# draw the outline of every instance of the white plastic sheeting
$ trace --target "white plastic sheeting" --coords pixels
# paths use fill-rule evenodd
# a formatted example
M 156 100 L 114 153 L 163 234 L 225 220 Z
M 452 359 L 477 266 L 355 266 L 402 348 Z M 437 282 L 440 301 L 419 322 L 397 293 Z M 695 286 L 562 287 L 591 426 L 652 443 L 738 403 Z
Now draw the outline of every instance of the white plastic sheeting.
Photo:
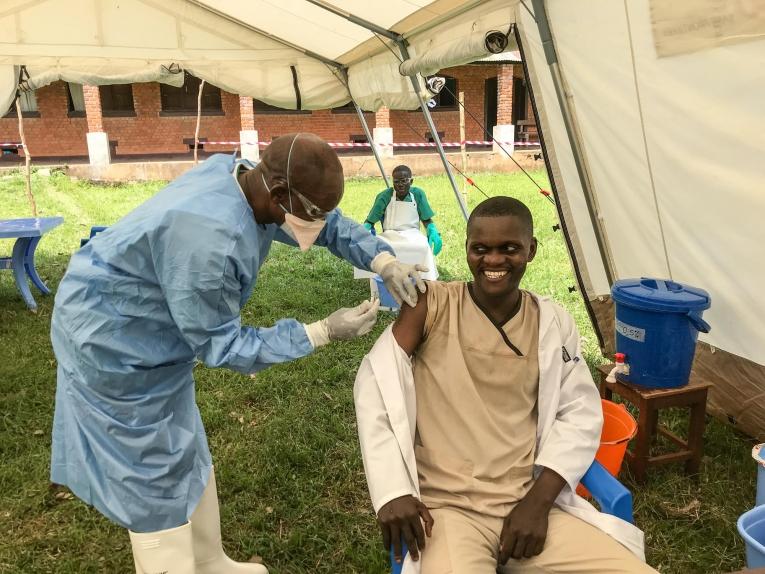
M 0 113 L 3 113 L 11 108 L 15 99 L 18 80 L 18 69 L 11 65 L 0 65 Z
M 400 75 L 399 70 L 400 60 L 387 52 L 358 63 L 349 71 L 348 83 L 350 92 L 354 94 L 354 99 L 361 108 L 367 110 L 376 110 L 383 106 L 393 109 L 407 109 L 411 110 L 419 108 L 419 100 L 414 96 L 410 78 Z M 434 95 L 429 93 L 421 81 L 422 95 L 427 101 Z
M 410 82 L 393 71 L 401 61 L 395 43 L 305 0 L 110 0 L 4 0 L 0 5 L 0 66 L 25 65 L 33 78 L 31 84 L 38 87 L 56 79 L 93 84 L 175 80 L 160 72 L 178 66 L 223 89 L 256 98 L 281 108 L 326 109 L 347 103 L 351 97 L 342 67 L 346 67 L 356 101 L 365 109 L 375 110 L 384 105 L 396 109 L 415 109 L 419 104 Z M 513 7 L 517 0 L 462 1 L 454 0 L 386 0 L 384 6 L 375 1 L 336 1 L 325 3 L 338 10 L 348 10 L 384 29 L 391 29 L 407 38 L 413 55 L 445 42 L 453 43 L 489 29 L 507 30 L 513 19 Z M 7 101 L 10 88 L 0 82 L 0 103 Z M 446 66 L 464 62 L 465 55 L 456 54 L 453 62 L 443 61 Z
M 686 55 L 658 58 L 654 42 L 648 0 L 589 0 L 573 3 L 566 0 L 549 0 L 546 5 L 561 69 L 579 127 L 596 202 L 615 265 L 615 279 L 640 276 L 667 277 L 709 290 L 713 306 L 705 315 L 713 330 L 700 340 L 765 366 L 765 308 L 761 293 L 765 272 L 759 248 L 765 241 L 765 99 L 765 40 L 756 40 L 701 50 Z M 546 116 L 543 127 L 554 158 L 556 183 L 570 212 L 567 223 L 580 250 L 579 264 L 584 268 L 589 299 L 609 293 L 609 287 L 572 157 L 535 22 L 523 7 L 518 13 L 535 94 Z
M 419 56 L 406 60 L 400 64 L 399 70 L 402 75 L 410 75 L 418 73 L 425 75 L 431 75 L 448 66 L 469 63 L 485 57 L 487 50 L 485 46 L 486 33 L 475 33 L 465 39 L 458 39 L 436 49 L 427 50 Z
M 74 61 L 63 67 L 52 61 L 49 66 L 31 67 L 26 67 L 26 71 L 29 77 L 21 82 L 21 89 L 25 91 L 32 91 L 59 80 L 86 85 L 101 85 L 146 82 L 160 82 L 180 87 L 184 82 L 183 70 L 175 63 L 169 66 L 159 65 L 138 66 L 133 63 L 110 62 L 100 66 L 92 66 L 88 62 L 84 62 L 78 66 Z

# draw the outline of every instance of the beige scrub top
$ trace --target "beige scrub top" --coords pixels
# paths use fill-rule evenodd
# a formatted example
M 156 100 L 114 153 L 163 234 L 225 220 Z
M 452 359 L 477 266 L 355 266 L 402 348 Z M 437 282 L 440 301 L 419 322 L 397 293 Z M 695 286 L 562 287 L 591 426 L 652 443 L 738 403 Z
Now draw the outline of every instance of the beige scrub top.
M 470 285 L 462 282 L 428 283 L 428 308 L 422 341 L 414 357 L 414 378 L 417 402 L 415 451 L 422 501 L 431 508 L 457 507 L 503 518 L 531 487 L 537 424 L 539 310 L 536 301 L 528 292 L 522 291 L 522 301 L 516 315 L 501 323 L 494 323 L 478 304 L 472 294 Z

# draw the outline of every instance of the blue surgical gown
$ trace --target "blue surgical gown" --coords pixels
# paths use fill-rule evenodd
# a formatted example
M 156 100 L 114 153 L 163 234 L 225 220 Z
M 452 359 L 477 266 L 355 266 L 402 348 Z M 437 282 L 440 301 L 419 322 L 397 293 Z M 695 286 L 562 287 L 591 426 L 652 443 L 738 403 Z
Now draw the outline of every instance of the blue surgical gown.
M 229 155 L 216 155 L 183 175 L 75 253 L 57 291 L 50 332 L 58 366 L 52 450 L 51 481 L 68 486 L 77 496 L 117 523 L 138 532 L 148 532 L 184 525 L 197 505 L 209 477 L 211 457 L 195 397 L 193 370 L 196 358 L 208 365 L 248 373 L 307 355 L 313 350 L 301 322 L 284 318 L 268 329 L 241 326 L 240 310 L 249 297 L 273 239 L 296 245 L 276 224 L 259 225 L 234 176 L 235 160 Z M 368 269 L 372 258 L 389 247 L 334 209 L 316 243 L 356 265 Z

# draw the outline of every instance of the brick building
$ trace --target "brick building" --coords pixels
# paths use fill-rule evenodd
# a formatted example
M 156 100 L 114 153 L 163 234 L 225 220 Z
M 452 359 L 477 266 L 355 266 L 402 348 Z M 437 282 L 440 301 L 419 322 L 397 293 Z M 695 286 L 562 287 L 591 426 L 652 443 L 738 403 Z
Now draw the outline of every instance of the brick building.
M 57 82 L 21 97 L 25 134 L 32 158 L 88 158 L 88 137 L 108 137 L 112 160 L 189 155 L 194 138 L 199 80 L 188 74 L 182 88 L 152 83 L 95 87 Z M 439 75 L 447 77 L 447 86 L 437 97 L 431 112 L 443 142 L 460 141 L 458 94 L 464 91 L 466 140 L 487 140 L 479 121 L 491 130 L 494 125 L 516 125 L 515 140 L 535 139 L 535 129 L 521 64 L 515 59 L 506 57 L 442 70 Z M 241 131 L 257 130 L 258 141 L 266 142 L 281 134 L 300 131 L 312 132 L 331 142 L 366 142 L 364 132 L 352 104 L 330 110 L 290 111 L 276 108 L 248 97 L 229 93 L 206 83 L 203 92 L 200 141 L 237 143 L 203 145 L 203 153 L 230 151 L 239 145 Z M 381 111 L 365 114 L 370 130 L 381 127 L 392 127 L 394 143 L 430 141 L 430 137 L 421 111 Z M 0 120 L 0 144 L 12 144 L 20 142 L 15 108 Z M 19 161 L 24 154 L 13 145 L 3 145 L 3 160 Z

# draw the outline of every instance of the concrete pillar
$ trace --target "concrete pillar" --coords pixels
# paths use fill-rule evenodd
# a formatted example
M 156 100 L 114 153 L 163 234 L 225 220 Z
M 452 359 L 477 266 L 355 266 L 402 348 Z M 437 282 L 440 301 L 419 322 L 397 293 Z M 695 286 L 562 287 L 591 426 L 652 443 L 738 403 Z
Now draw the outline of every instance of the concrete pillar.
M 99 87 L 95 86 L 83 85 L 83 91 L 88 131 L 86 136 L 90 165 L 102 166 L 109 165 L 111 160 L 109 141 L 108 135 L 104 130 Z
M 86 135 L 89 159 L 89 163 L 94 166 L 105 166 L 109 165 L 111 160 L 110 153 L 110 149 L 108 135 L 104 132 L 88 132 Z
M 255 162 L 259 161 L 258 131 L 255 128 L 255 117 L 253 103 L 253 98 L 246 96 L 239 96 L 239 102 L 241 123 L 240 138 L 240 143 L 241 157 L 249 160 Z
M 373 135 L 374 145 L 377 147 L 379 155 L 384 158 L 393 157 L 393 130 L 389 127 L 375 127 L 373 130 Z
M 377 148 L 380 155 L 382 158 L 393 157 L 393 131 L 390 125 L 390 110 L 386 107 L 382 107 L 375 114 L 375 127 L 373 130 L 373 136 L 374 144 Z
M 259 162 L 258 130 L 240 130 L 240 143 L 241 157 L 254 162 Z
M 500 158 L 509 160 L 509 158 L 505 152 L 501 149 L 497 142 L 501 143 L 503 148 L 511 155 L 514 153 L 514 144 L 515 126 L 511 124 L 505 124 L 503 125 L 498 125 L 493 127 L 493 136 L 495 141 L 493 144 L 492 152 L 499 155 Z

